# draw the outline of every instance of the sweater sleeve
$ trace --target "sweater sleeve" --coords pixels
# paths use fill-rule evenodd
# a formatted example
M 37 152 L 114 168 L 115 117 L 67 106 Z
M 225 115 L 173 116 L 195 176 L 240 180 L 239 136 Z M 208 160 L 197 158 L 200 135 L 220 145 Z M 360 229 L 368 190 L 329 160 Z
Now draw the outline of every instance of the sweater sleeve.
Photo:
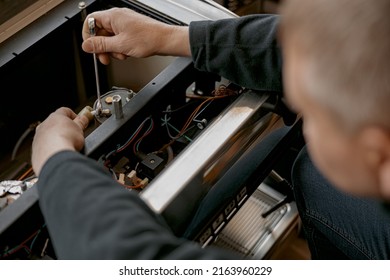
M 243 17 L 213 21 L 197 21 L 191 22 L 189 27 L 191 51 L 194 64 L 197 69 L 217 74 L 233 82 L 249 89 L 282 92 L 282 61 L 281 52 L 276 39 L 277 27 L 279 20 L 279 15 L 249 15 Z
M 136 192 L 127 190 L 114 180 L 111 175 L 93 160 L 75 152 L 64 151 L 56 154 L 47 161 L 42 170 L 37 184 L 38 188 L 40 208 L 45 219 L 57 258 L 62 259 L 215 259 L 238 258 L 234 254 L 214 248 L 202 249 L 197 243 L 176 237 L 170 230 L 162 218 L 149 209 Z

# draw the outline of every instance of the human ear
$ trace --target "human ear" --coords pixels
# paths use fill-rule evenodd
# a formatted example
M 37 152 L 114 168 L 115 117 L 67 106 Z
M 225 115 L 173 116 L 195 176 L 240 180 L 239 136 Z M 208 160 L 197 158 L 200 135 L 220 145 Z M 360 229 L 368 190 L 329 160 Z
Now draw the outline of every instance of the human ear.
M 373 172 L 376 178 L 380 195 L 385 199 L 390 201 L 390 132 L 382 127 L 373 126 L 363 128 L 359 134 L 359 140 L 363 155 L 363 160 L 365 161 L 365 165 Z
M 379 172 L 379 179 L 380 191 L 383 196 L 384 199 L 388 201 L 390 201 L 390 157 L 388 157 L 386 161 L 382 164 L 380 169 Z

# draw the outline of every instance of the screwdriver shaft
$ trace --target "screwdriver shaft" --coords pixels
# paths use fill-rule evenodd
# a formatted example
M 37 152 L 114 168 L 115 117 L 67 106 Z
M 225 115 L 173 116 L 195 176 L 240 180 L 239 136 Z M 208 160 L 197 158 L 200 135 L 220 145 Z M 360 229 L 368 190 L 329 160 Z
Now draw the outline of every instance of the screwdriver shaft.
M 100 115 L 102 111 L 102 107 L 100 90 L 100 86 L 98 70 L 97 57 L 95 52 L 94 51 L 93 56 L 94 63 L 95 77 L 96 82 L 97 98 L 96 111 L 97 115 Z M 94 18 L 90 18 L 88 20 L 88 24 L 91 37 L 96 35 L 95 24 L 95 20 Z
M 99 76 L 98 71 L 97 58 L 95 53 L 93 53 L 94 64 L 95 74 L 96 83 L 97 95 L 97 109 L 100 114 L 102 107 L 101 99 L 100 88 Z

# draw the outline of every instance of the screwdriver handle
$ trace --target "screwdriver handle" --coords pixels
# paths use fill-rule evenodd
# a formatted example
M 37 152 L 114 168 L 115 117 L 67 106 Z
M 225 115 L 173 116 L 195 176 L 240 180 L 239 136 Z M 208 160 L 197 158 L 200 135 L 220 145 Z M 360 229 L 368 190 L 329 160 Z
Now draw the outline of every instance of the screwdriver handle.
M 90 35 L 95 36 L 96 34 L 95 23 L 95 19 L 91 17 L 92 18 L 88 18 L 88 23 L 89 31 Z

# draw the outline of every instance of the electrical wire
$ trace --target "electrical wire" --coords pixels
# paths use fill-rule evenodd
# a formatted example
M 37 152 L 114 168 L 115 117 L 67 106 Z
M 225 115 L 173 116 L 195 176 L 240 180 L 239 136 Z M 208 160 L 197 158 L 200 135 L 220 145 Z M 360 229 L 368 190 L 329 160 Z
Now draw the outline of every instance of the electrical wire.
M 117 149 L 117 152 L 120 152 L 127 148 L 133 140 L 134 140 L 141 130 L 146 122 L 152 118 L 150 116 L 144 120 L 133 134 L 124 145 L 123 145 Z
M 17 252 L 22 249 L 23 249 L 27 250 L 25 251 L 31 253 L 31 248 L 27 247 L 26 244 L 29 240 L 33 239 L 39 233 L 41 229 L 39 229 L 36 231 L 26 239 L 18 245 L 4 252 L 0 255 L 0 258 L 5 258 L 11 255 L 16 253 Z
M 165 110 L 161 112 L 163 113 L 174 113 L 179 111 L 195 103 L 197 103 L 197 102 L 195 99 L 194 101 L 188 102 L 186 103 L 182 106 L 175 109 Z
M 180 131 L 174 126 L 170 123 L 169 124 L 170 117 L 168 120 L 167 115 L 166 113 L 164 116 L 164 119 L 160 119 L 164 122 L 163 123 L 162 125 L 166 126 L 168 136 L 172 139 L 173 139 L 177 136 L 173 136 L 170 131 L 169 128 L 170 127 L 176 131 L 178 133 L 180 133 Z M 188 141 L 190 142 L 194 141 L 192 139 L 185 135 L 185 132 L 182 136 Z M 193 126 L 186 130 L 186 132 L 192 128 Z
M 223 98 L 234 95 L 237 95 L 237 92 L 233 90 L 229 89 L 224 85 L 220 85 L 217 89 L 212 91 L 212 96 L 204 97 L 205 99 L 193 112 L 187 120 L 181 131 L 181 133 L 187 128 L 193 119 L 197 117 L 198 115 L 199 110 L 201 109 L 203 105 L 215 99 Z
M 148 128 L 145 132 L 135 143 L 133 147 L 133 151 L 136 155 L 139 150 L 139 146 L 141 142 L 146 136 L 150 134 L 154 127 L 154 122 L 152 118 L 150 118 L 150 124 Z
M 179 134 L 183 133 L 184 130 L 188 128 L 189 124 L 192 122 L 194 117 L 202 107 L 202 106 L 208 102 L 215 98 L 211 97 L 210 97 L 208 98 L 202 102 L 196 108 L 191 114 L 182 128 Z
M 201 111 L 196 114 L 193 118 L 193 121 L 195 121 L 200 114 L 213 102 L 214 98 L 209 102 L 207 102 L 209 103 L 205 105 Z
M 187 129 L 191 123 L 194 117 L 202 107 L 203 105 L 212 100 L 216 98 L 221 98 L 219 97 L 210 97 L 205 100 L 201 102 L 191 114 L 188 118 L 187 120 L 180 131 L 175 137 L 171 139 L 171 141 L 164 145 L 159 151 L 160 152 L 161 152 L 171 145 L 184 134 Z
M 28 182 L 34 179 L 39 178 L 35 175 L 36 174 L 32 175 L 24 179 L 23 180 L 24 183 Z
M 231 89 L 224 85 L 220 85 L 219 87 L 211 92 L 211 96 L 189 95 L 190 94 L 185 95 L 189 98 L 195 98 L 206 99 L 202 102 L 201 102 L 191 114 L 182 128 L 176 136 L 172 136 L 167 126 L 167 132 L 171 139 L 171 141 L 164 145 L 158 152 L 161 152 L 174 143 L 178 139 L 186 133 L 189 126 L 194 119 L 197 118 L 210 103 L 209 102 L 213 101 L 215 99 L 223 98 L 239 94 L 239 92 Z M 209 103 L 200 113 L 199 110 L 207 103 Z M 164 113 L 170 113 L 167 109 Z M 165 124 L 172 126 L 168 122 Z
M 144 120 L 142 122 L 138 127 L 136 130 L 122 146 L 119 146 L 115 149 L 110 152 L 106 155 L 106 159 L 104 163 L 105 166 L 107 166 L 109 162 L 109 158 L 113 155 L 117 153 L 121 152 L 127 148 L 137 136 L 142 129 L 146 122 L 151 119 L 151 115 Z
M 11 159 L 11 161 L 15 160 L 18 149 L 19 151 L 20 146 L 27 136 L 36 129 L 36 128 L 40 123 L 39 121 L 31 124 L 29 126 L 20 137 L 16 143 L 12 152 Z
M 31 166 L 25 173 L 20 176 L 17 180 L 22 181 L 27 179 L 31 177 L 34 175 L 31 175 L 30 174 L 33 172 L 33 168 Z M 29 174 L 30 176 L 30 177 L 28 177 Z
M 162 124 L 162 126 L 165 126 L 167 131 L 168 136 L 172 139 L 175 137 L 171 134 L 169 127 L 170 126 L 177 132 L 179 132 L 179 130 L 174 127 L 175 126 L 169 124 L 168 121 L 169 123 L 170 117 L 168 120 L 167 115 L 166 113 L 164 116 L 164 120 L 163 118 L 161 118 Z
M 45 223 L 38 231 L 31 243 L 30 246 L 30 250 L 32 250 L 36 240 L 37 240 L 37 238 L 43 229 L 46 225 Z
M 145 185 L 140 184 L 132 186 L 127 185 L 120 182 L 117 182 L 126 188 L 127 189 L 138 189 L 143 187 Z
M 221 97 L 225 97 L 237 95 L 241 92 L 229 88 L 225 85 L 220 85 L 219 87 L 211 92 L 211 95 L 202 95 L 187 93 L 186 96 L 187 98 L 194 99 L 207 99 L 211 97 L 215 97 L 217 96 Z
M 173 150 L 171 146 L 168 146 L 166 150 L 167 152 L 168 157 L 167 160 L 167 164 L 169 163 L 173 160 L 174 156 Z

